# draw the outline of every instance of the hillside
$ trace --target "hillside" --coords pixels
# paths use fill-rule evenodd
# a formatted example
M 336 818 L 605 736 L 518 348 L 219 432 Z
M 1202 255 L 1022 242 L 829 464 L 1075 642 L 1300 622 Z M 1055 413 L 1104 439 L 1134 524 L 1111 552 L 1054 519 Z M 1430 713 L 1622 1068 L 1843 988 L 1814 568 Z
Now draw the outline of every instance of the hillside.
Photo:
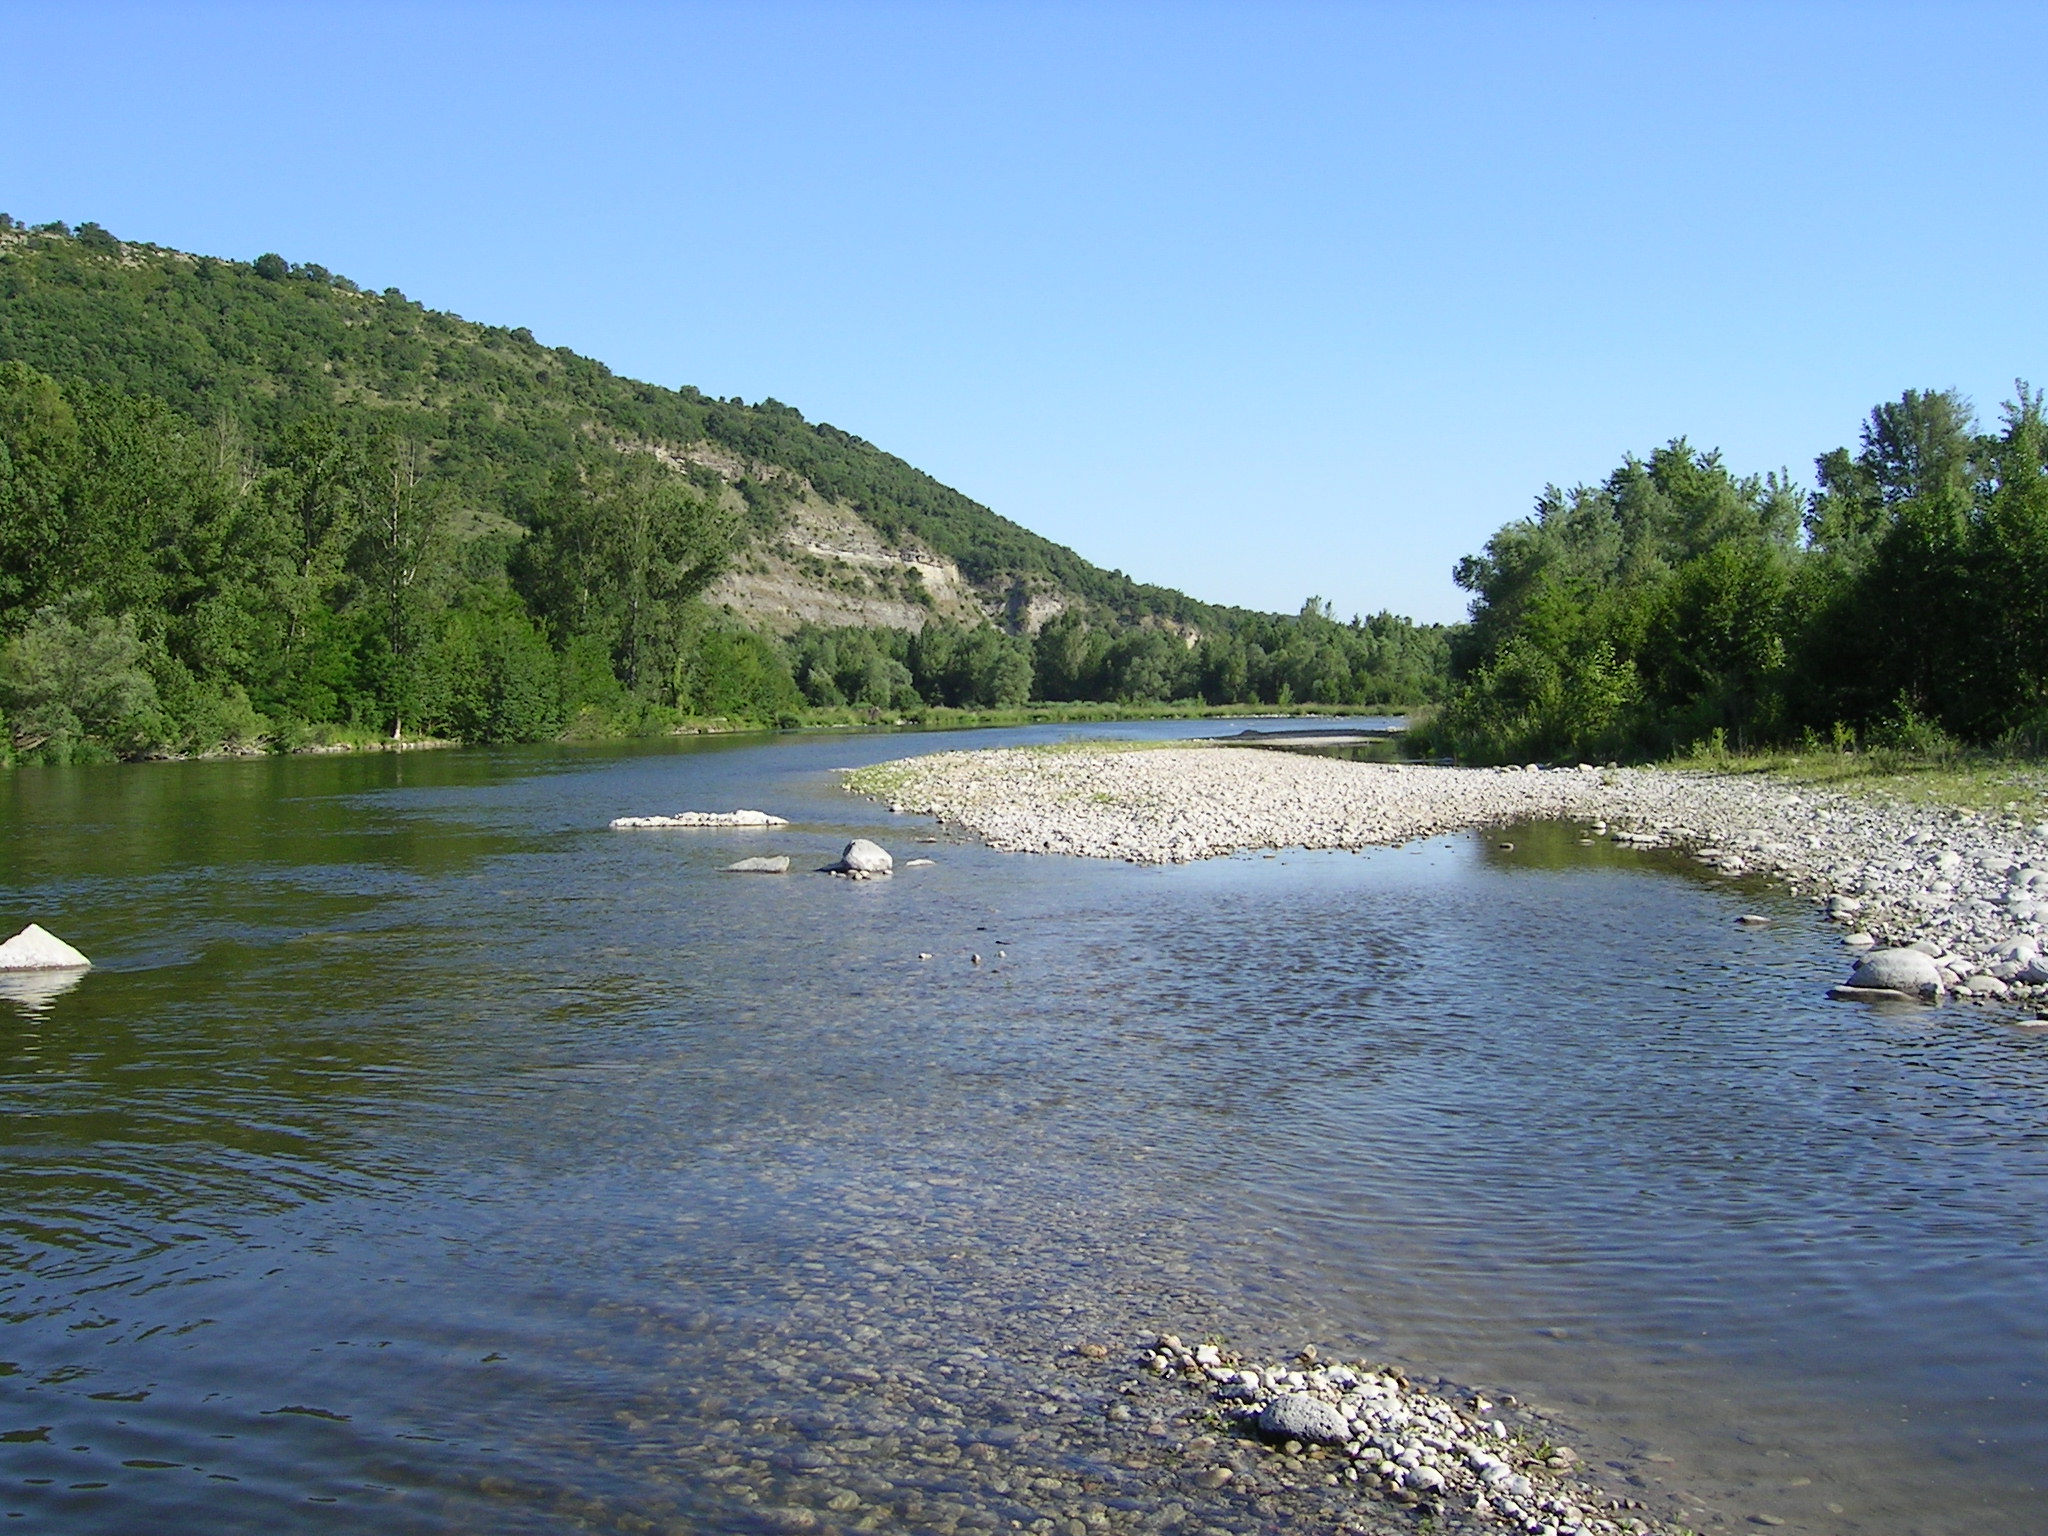
M 427 734 L 495 742 L 682 729 L 692 720 L 794 721 L 808 709 L 845 709 L 871 720 L 941 708 L 1011 708 L 1032 701 L 1377 704 L 1434 697 L 1446 676 L 1447 634 L 1385 614 L 1344 624 L 1316 601 L 1290 617 L 1217 607 L 1095 567 L 860 439 L 772 400 L 748 404 L 639 383 L 523 331 L 483 326 L 273 255 L 239 263 L 122 241 L 98 226 L 21 228 L 0 214 L 0 760 L 133 756 Z
M 119 239 L 91 224 L 68 237 L 53 229 L 0 231 L 0 360 L 17 360 L 52 376 L 159 398 L 202 425 L 230 416 L 260 438 L 336 408 L 370 406 L 434 445 L 436 466 L 476 512 L 511 515 L 552 464 L 599 446 L 652 449 L 735 512 L 741 550 L 710 596 L 743 618 L 785 632 L 804 621 L 919 628 L 928 613 L 1030 627 L 1066 607 L 1081 606 L 1121 620 L 1196 621 L 1204 608 L 1178 592 L 1140 585 L 1006 519 L 861 439 L 771 399 L 753 405 L 621 378 L 600 362 L 538 343 L 529 331 L 480 325 L 411 301 L 395 288 L 372 294 L 315 264 L 227 261 Z

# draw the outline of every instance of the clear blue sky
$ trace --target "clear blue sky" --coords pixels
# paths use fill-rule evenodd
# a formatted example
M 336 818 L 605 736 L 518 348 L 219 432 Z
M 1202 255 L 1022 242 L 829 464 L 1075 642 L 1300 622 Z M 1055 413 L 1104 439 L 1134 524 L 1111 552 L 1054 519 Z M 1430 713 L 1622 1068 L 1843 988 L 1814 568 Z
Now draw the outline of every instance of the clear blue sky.
M 1550 482 L 1575 483 L 1681 433 L 1746 470 L 1785 467 L 1807 480 L 1815 453 L 1852 440 L 1868 407 L 1909 387 L 1962 387 L 1991 418 L 2017 376 L 2048 383 L 2042 123 L 2048 6 L 949 4 L 111 6 L 0 4 L 0 209 L 28 221 L 96 219 L 121 236 L 247 259 L 268 249 L 601 358 L 620 373 L 752 400 L 769 394 L 867 438 L 1096 561 L 1215 600 L 1291 610 L 1313 591 L 1352 611 L 1461 616 L 1448 568 Z

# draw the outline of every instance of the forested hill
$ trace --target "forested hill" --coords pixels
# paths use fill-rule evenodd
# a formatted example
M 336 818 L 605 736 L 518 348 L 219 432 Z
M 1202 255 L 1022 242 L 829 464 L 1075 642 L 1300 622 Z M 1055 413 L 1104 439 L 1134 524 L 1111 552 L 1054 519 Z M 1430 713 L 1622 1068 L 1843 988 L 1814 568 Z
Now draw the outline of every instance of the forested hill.
M 1177 591 L 1135 583 L 1023 528 L 851 433 L 817 422 L 770 398 L 754 405 L 621 378 L 600 362 L 539 343 L 528 330 L 480 325 L 409 300 L 395 287 L 375 294 L 320 266 L 266 255 L 253 262 L 222 260 L 119 239 L 94 224 L 67 236 L 54 229 L 0 231 L 0 354 L 53 376 L 158 398 L 204 425 L 228 417 L 262 440 L 297 422 L 350 406 L 375 406 L 407 433 L 434 445 L 435 470 L 475 506 L 496 509 L 515 503 L 554 466 L 602 444 L 721 449 L 761 533 L 806 482 L 821 498 L 851 508 L 883 537 L 951 560 L 976 587 L 992 591 L 1018 580 L 1094 604 L 1128 622 L 1153 615 L 1192 622 L 1203 607 Z
M 492 742 L 687 728 L 691 721 L 794 721 L 821 709 L 863 719 L 1052 702 L 1383 705 L 1432 698 L 1446 676 L 1447 634 L 1388 614 L 1344 623 L 1314 600 L 1293 616 L 1215 607 L 1096 567 L 861 440 L 769 399 L 754 405 L 636 382 L 522 331 L 482 326 L 274 254 L 239 263 L 124 242 L 97 225 L 22 227 L 0 214 L 0 760 L 156 755 L 424 734 Z

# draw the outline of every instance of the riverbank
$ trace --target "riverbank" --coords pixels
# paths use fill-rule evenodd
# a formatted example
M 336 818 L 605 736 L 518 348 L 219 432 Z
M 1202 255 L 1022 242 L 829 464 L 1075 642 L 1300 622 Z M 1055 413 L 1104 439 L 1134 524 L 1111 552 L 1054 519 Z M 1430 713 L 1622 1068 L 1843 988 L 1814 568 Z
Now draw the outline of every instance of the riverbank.
M 848 775 L 848 788 L 968 830 L 1006 851 L 1173 863 L 1282 847 L 1329 849 L 1396 845 L 1446 833 L 1537 820 L 1573 820 L 1631 847 L 1676 847 L 1728 876 L 1763 876 L 1809 898 L 1845 929 L 1846 949 L 1919 945 L 1935 960 L 1945 988 L 1965 997 L 2030 1003 L 2048 997 L 2048 972 L 2037 959 L 2048 914 L 2048 821 L 2015 809 L 1994 811 L 1847 792 L 1773 777 L 1670 769 L 1473 769 L 1365 763 L 1201 745 L 1142 750 L 1090 746 L 947 753 L 877 765 Z

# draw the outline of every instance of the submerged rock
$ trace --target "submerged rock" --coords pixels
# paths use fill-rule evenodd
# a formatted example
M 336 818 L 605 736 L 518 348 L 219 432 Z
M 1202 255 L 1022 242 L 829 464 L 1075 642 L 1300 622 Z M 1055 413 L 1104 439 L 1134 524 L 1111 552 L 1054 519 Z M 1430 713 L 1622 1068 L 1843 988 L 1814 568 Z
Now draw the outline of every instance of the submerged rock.
M 32 923 L 0 945 L 0 971 L 87 969 L 92 963 L 84 954 L 35 923 Z
M 786 873 L 790 867 L 791 861 L 787 855 L 745 858 L 725 867 L 728 872 L 779 874 Z

